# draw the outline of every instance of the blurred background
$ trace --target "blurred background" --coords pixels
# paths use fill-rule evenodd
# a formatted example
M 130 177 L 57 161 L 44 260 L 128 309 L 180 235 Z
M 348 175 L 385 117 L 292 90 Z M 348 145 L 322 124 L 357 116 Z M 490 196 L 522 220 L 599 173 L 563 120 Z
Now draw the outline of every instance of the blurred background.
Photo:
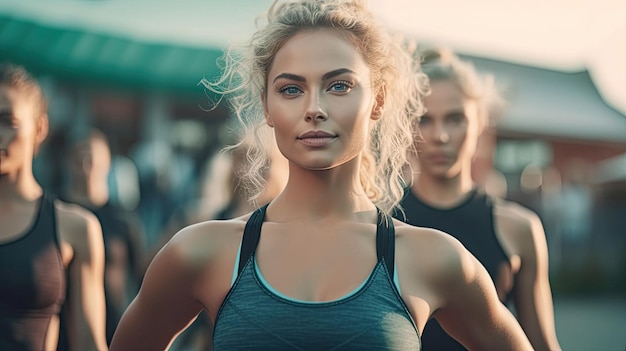
M 626 346 L 626 87 L 626 3 L 622 0 L 506 0 L 438 1 L 406 0 L 369 0 L 371 7 L 387 24 L 427 45 L 446 45 L 475 64 L 479 71 L 493 73 L 508 102 L 497 125 L 483 135 L 474 178 L 492 193 L 519 202 L 537 212 L 543 220 L 550 252 L 550 269 L 558 334 L 564 350 L 624 350 Z M 50 136 L 35 161 L 35 172 L 42 185 L 61 195 L 69 185 L 67 151 L 94 126 L 104 132 L 110 143 L 113 161 L 109 181 L 112 201 L 139 216 L 145 230 L 148 250 L 154 251 L 185 222 L 180 219 L 192 208 L 200 219 L 219 206 L 224 191 L 208 185 L 222 166 L 214 161 L 217 150 L 233 140 L 228 121 L 229 112 L 223 105 L 209 111 L 209 97 L 198 81 L 220 74 L 216 61 L 229 45 L 240 43 L 254 31 L 256 15 L 267 9 L 271 0 L 151 0 L 109 0 L 75 1 L 0 0 L 0 60 L 22 64 L 38 77 L 49 100 Z

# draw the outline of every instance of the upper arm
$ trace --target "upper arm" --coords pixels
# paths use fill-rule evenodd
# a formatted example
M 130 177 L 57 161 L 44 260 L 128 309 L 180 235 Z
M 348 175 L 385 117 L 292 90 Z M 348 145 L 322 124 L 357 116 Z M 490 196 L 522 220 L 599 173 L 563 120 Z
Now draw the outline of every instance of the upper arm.
M 517 206 L 513 205 L 502 209 L 498 220 L 504 222 L 507 233 L 502 233 L 508 236 L 508 240 L 514 243 L 517 253 L 521 259 L 520 269 L 516 276 L 514 287 L 514 298 L 518 320 L 535 348 L 539 350 L 555 350 L 560 349 L 555 330 L 552 298 L 549 280 L 548 257 L 548 252 L 545 234 L 541 221 L 535 213 Z
M 193 294 L 197 273 L 186 252 L 187 241 L 183 230 L 174 237 L 154 258 L 147 270 L 139 292 L 124 314 L 117 328 L 111 344 L 111 350 L 163 350 L 167 349 L 174 337 L 188 325 L 195 318 L 202 308 L 201 304 L 196 300 Z
M 72 247 L 73 255 L 68 268 L 68 299 L 66 303 L 68 307 L 68 331 L 70 346 L 74 349 L 95 349 L 102 350 L 106 349 L 105 326 L 104 270 L 104 247 L 101 227 L 96 217 L 91 213 L 77 206 L 67 206 L 59 203 L 57 207 L 58 219 L 58 226 L 61 238 Z
M 499 301 L 494 285 L 484 267 L 456 240 L 449 238 L 451 244 L 446 256 L 441 261 L 439 272 L 438 292 L 442 298 L 442 306 L 433 314 L 448 333 L 469 349 L 492 350 L 529 350 L 531 347 L 519 324 L 505 306 Z

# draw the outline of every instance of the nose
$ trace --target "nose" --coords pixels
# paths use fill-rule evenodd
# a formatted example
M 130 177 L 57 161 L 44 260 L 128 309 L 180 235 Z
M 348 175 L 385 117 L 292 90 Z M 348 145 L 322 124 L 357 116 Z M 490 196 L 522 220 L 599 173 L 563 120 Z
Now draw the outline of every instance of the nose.
M 434 135 L 433 135 L 436 142 L 443 144 L 447 143 L 450 139 L 449 132 L 443 123 L 435 123 L 434 130 Z
M 321 98 L 319 94 L 312 93 L 308 102 L 307 101 L 307 106 L 304 117 L 306 122 L 321 122 L 327 120 L 328 116 L 322 103 Z

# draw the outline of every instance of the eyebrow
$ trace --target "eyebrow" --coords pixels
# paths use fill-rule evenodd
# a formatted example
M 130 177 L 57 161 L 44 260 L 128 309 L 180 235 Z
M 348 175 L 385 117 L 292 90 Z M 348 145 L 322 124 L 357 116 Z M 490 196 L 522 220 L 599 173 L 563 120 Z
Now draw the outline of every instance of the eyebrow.
M 326 80 L 333 77 L 346 73 L 355 73 L 351 70 L 346 68 L 342 68 L 340 69 L 334 70 L 327 73 L 322 76 L 322 80 Z
M 339 75 L 346 73 L 355 73 L 351 70 L 346 68 L 341 68 L 329 72 L 325 74 L 322 76 L 322 80 L 326 80 Z M 298 75 L 287 73 L 282 73 L 275 77 L 273 81 L 274 82 L 277 80 L 282 78 L 301 82 L 306 82 L 306 79 L 303 77 Z
M 274 83 L 277 80 L 282 78 L 296 81 L 305 82 L 306 80 L 304 77 L 293 74 L 287 73 L 282 73 L 275 77 L 273 81 Z
M 459 109 L 457 110 L 453 110 L 447 113 L 446 112 L 446 117 L 459 116 L 465 116 L 465 110 L 463 109 Z

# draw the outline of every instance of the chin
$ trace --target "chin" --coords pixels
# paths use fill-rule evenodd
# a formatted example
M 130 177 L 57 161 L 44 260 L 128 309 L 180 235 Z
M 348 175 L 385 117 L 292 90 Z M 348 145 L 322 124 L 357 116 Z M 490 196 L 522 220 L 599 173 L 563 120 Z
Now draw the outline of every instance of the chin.
M 431 177 L 438 180 L 444 181 L 452 179 L 456 177 L 456 173 L 452 172 L 450 168 L 447 168 L 443 169 L 431 169 L 427 171 L 422 170 L 421 174 L 426 174 Z

